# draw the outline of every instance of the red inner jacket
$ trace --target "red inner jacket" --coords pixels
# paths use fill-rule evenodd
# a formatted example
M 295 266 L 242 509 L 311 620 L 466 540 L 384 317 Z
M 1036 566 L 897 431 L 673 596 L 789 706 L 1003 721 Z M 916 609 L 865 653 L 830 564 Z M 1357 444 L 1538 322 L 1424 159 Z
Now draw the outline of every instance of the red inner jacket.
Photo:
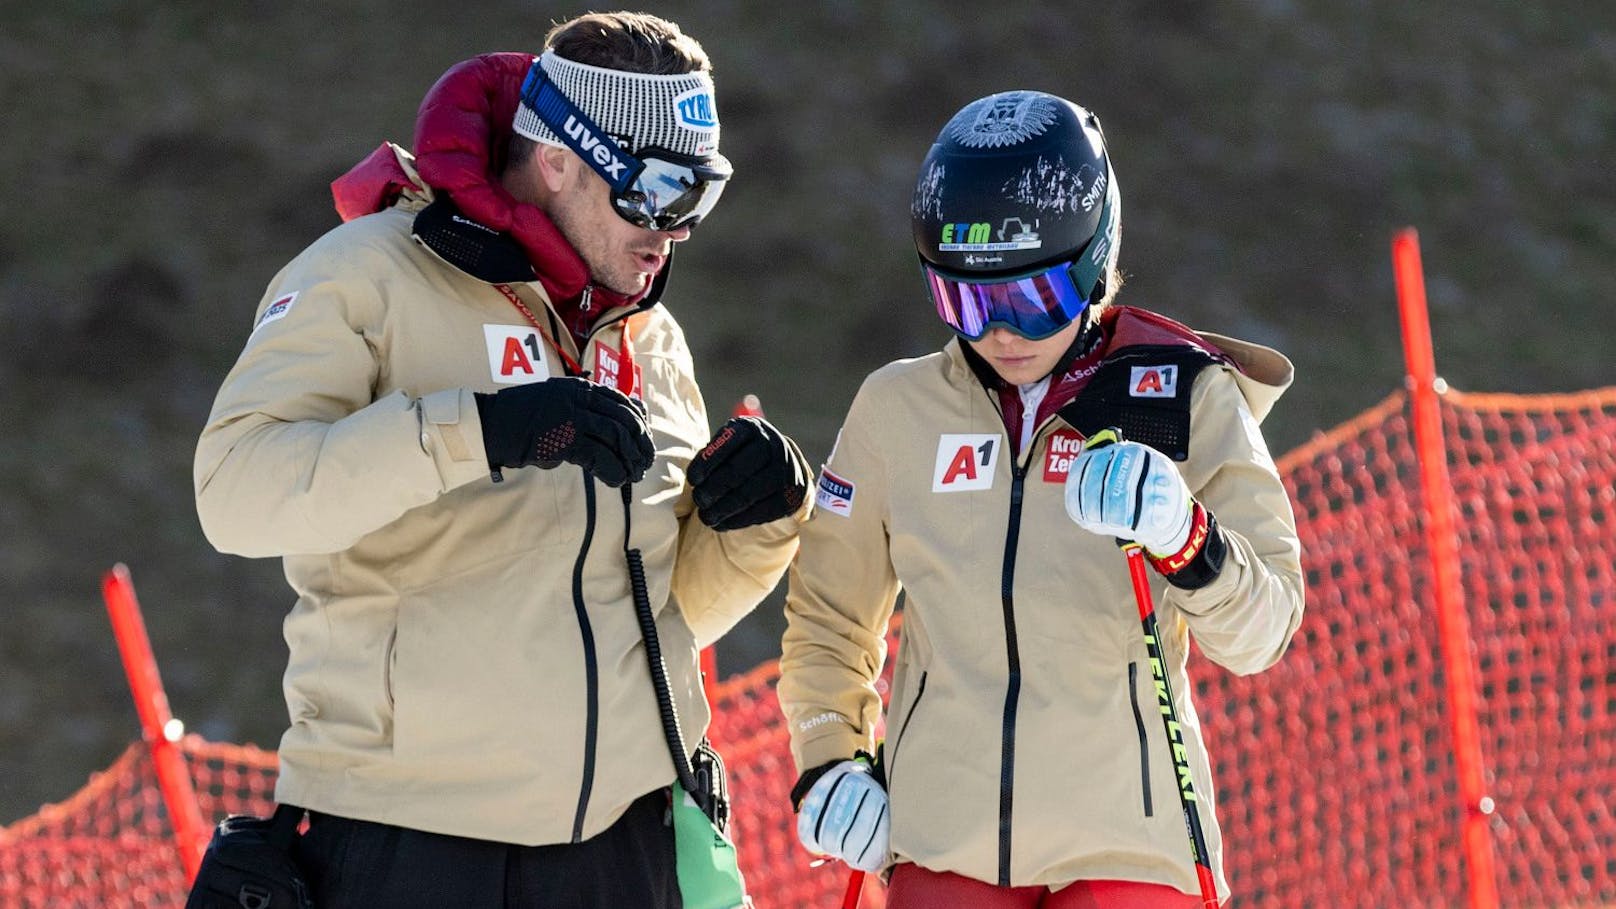
M 465 216 L 514 237 L 523 247 L 553 305 L 577 337 L 586 336 L 593 316 L 578 311 L 577 303 L 590 279 L 588 266 L 542 210 L 514 198 L 498 181 L 497 170 L 502 166 L 523 81 L 535 57 L 524 53 L 492 53 L 475 57 L 450 67 L 425 95 L 418 111 L 414 140 L 415 166 L 423 180 L 437 192 L 446 192 Z M 416 189 L 385 143 L 331 185 L 336 208 L 344 221 L 385 209 L 394 203 L 405 188 Z M 597 286 L 592 291 L 593 300 L 609 309 L 638 302 L 645 292 L 628 297 Z

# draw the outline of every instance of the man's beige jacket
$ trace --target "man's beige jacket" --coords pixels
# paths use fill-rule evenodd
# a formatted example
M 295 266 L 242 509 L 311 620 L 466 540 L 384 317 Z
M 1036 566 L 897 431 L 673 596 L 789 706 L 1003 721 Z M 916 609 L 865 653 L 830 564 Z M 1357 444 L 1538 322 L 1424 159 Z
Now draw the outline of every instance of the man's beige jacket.
M 195 455 L 195 487 L 202 528 L 219 550 L 251 557 L 279 556 L 298 599 L 283 627 L 291 653 L 283 687 L 292 722 L 281 743 L 278 800 L 323 812 L 435 832 L 529 845 L 575 841 L 605 830 L 634 799 L 674 780 L 630 596 L 622 496 L 570 465 L 504 471 L 504 482 L 492 483 L 473 394 L 563 374 L 557 350 L 496 287 L 460 272 L 411 238 L 412 220 L 425 199 L 414 195 L 397 207 L 344 224 L 312 245 L 273 279 L 239 359 L 223 383 Z M 710 435 L 685 338 L 661 305 L 632 318 L 632 351 L 659 456 L 647 477 L 632 487 L 631 546 L 641 549 L 673 694 L 691 748 L 709 720 L 697 667 L 699 647 L 719 638 L 774 587 L 796 549 L 797 518 L 720 535 L 694 515 L 684 468 Z M 607 314 L 582 352 L 565 336 L 566 352 L 592 371 L 621 346 L 621 322 Z M 536 281 L 513 288 L 542 322 L 548 302 Z

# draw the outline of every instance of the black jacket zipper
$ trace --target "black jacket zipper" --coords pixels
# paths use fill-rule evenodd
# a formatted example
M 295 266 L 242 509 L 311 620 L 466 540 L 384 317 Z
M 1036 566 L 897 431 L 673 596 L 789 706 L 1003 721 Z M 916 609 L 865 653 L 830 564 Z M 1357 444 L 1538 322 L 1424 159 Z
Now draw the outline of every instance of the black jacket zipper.
M 593 633 L 585 602 L 583 588 L 583 576 L 586 559 L 591 546 L 596 521 L 595 482 L 593 475 L 587 471 L 582 473 L 585 495 L 585 530 L 573 572 L 572 585 L 573 603 L 582 641 L 586 679 L 586 728 L 580 789 L 572 832 L 572 843 L 580 842 L 594 775 L 598 732 L 599 684 L 598 661 Z
M 1014 609 L 1013 584 L 1022 508 L 1024 483 L 1028 467 L 1017 464 L 1012 467 L 1011 500 L 1002 573 L 1001 594 L 1007 658 L 1007 681 L 1002 730 L 1001 784 L 999 819 L 999 863 L 998 886 L 1010 887 L 1011 862 L 1013 790 L 1015 753 L 1015 731 L 1020 683 L 1020 666 Z

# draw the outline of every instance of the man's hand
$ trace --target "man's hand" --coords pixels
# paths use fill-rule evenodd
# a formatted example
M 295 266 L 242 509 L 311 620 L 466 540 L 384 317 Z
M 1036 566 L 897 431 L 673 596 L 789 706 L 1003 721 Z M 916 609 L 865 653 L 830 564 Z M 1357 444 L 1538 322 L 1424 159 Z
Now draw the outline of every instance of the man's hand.
M 708 445 L 692 459 L 687 475 L 702 523 L 721 532 L 769 522 L 795 513 L 803 503 L 813 474 L 796 444 L 761 417 L 735 417 L 724 424 Z
M 574 377 L 558 377 L 535 383 L 513 386 L 491 394 L 475 393 L 490 468 L 536 466 L 550 469 L 564 462 L 579 466 L 610 486 L 617 487 L 640 480 L 650 468 L 656 454 L 642 405 L 614 389 Z
M 1138 442 L 1119 441 L 1109 429 L 1093 435 L 1071 465 L 1064 491 L 1066 511 L 1073 521 L 1088 531 L 1141 544 L 1156 559 L 1165 559 L 1182 551 L 1191 537 L 1196 502 L 1171 459 L 1164 454 Z
M 812 853 L 841 859 L 853 868 L 867 872 L 878 872 L 891 861 L 888 798 L 882 785 L 875 777 L 867 760 L 846 760 L 809 772 L 819 774 L 801 800 L 797 821 L 797 834 L 801 843 Z

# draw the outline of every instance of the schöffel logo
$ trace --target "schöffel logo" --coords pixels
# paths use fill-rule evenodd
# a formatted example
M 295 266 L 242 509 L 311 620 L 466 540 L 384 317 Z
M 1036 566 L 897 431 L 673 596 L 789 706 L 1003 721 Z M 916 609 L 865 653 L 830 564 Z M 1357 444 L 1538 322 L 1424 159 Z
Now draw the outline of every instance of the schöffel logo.
M 616 181 L 625 178 L 626 163 L 618 157 L 615 143 L 597 136 L 573 116 L 569 114 L 563 128 L 565 132 L 576 144 L 577 151 L 586 158 L 591 158 L 609 175 L 609 179 Z
M 706 88 L 698 87 L 681 94 L 673 99 L 677 123 L 684 128 L 701 131 L 708 131 L 718 127 L 718 122 L 711 93 Z

